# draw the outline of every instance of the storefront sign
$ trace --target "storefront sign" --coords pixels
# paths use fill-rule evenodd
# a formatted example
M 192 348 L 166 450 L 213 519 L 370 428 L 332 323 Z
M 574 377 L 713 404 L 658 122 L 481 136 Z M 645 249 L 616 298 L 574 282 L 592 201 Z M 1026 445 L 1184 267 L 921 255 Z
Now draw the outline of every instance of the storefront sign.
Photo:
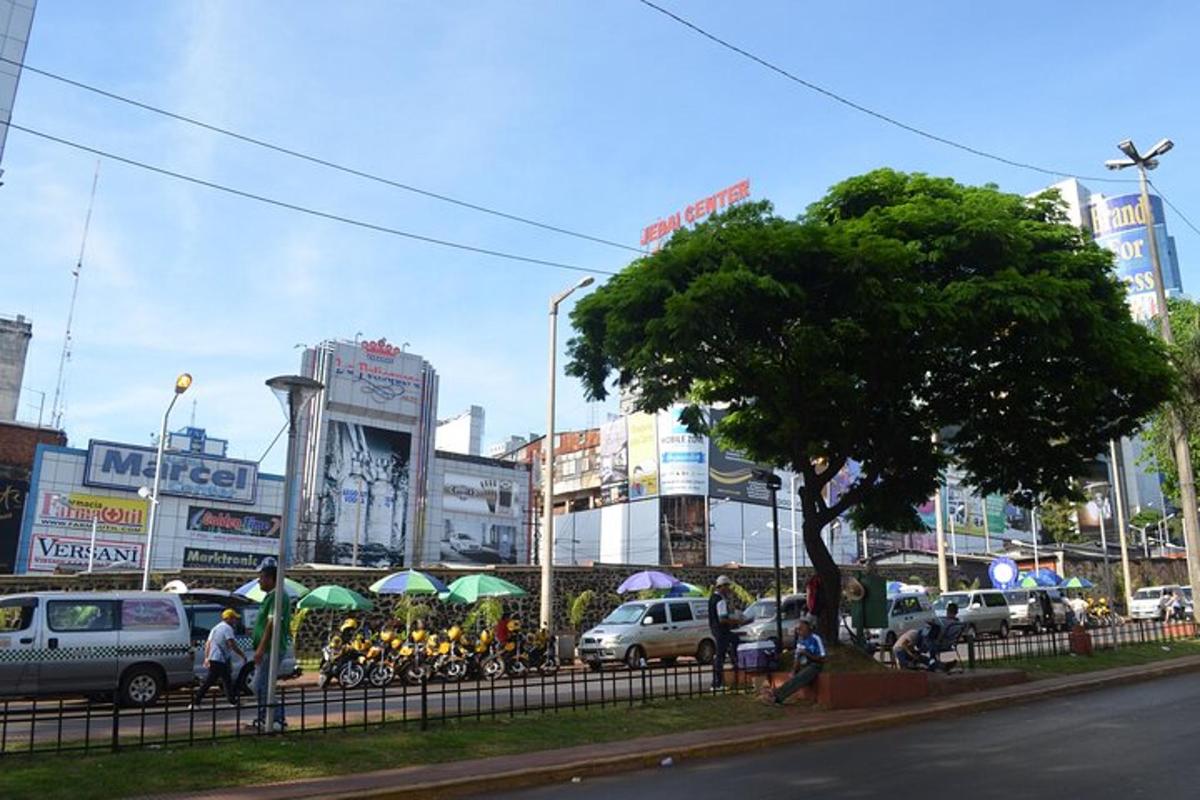
M 87 567 L 89 560 L 90 538 L 36 532 L 31 536 L 28 566 L 29 572 L 53 572 L 59 567 Z M 97 539 L 93 567 L 97 568 L 117 564 L 133 568 L 141 564 L 143 544 Z
M 750 181 L 746 179 L 688 205 L 684 208 L 654 222 L 643 229 L 640 243 L 644 247 L 670 235 L 685 225 L 692 225 L 709 216 L 749 197 L 750 193 Z
M 769 469 L 749 459 L 739 450 L 723 448 L 715 439 L 710 439 L 709 488 L 710 497 L 764 505 L 770 504 L 770 494 L 766 482 L 753 476 L 756 469 Z M 711 414 L 711 424 L 715 427 L 728 412 L 723 409 L 712 409 Z
M 91 530 L 93 518 L 97 523 L 97 531 L 107 533 L 144 534 L 148 509 L 148 501 L 141 499 L 118 498 L 80 493 L 40 492 L 34 524 L 40 527 L 80 531 Z
M 281 517 L 277 515 L 235 511 L 204 506 L 188 506 L 187 530 L 244 537 L 278 538 L 281 526 Z
M 189 497 L 218 499 L 231 503 L 253 504 L 256 498 L 257 464 L 253 462 L 221 458 L 213 456 L 168 451 L 164 455 L 164 463 L 161 472 L 161 493 Z M 131 491 L 153 484 L 157 454 L 155 449 L 92 440 L 89 446 L 84 479 L 84 485 Z
M 256 553 L 218 550 L 184 547 L 182 568 L 256 570 L 261 563 L 273 554 L 267 553 Z
M 343 342 L 335 346 L 330 382 L 326 390 L 328 402 L 352 409 L 365 409 L 415 417 L 419 413 L 423 383 L 421 358 L 405 352 L 385 339 L 357 343 Z
M 658 450 L 656 416 L 639 412 L 627 417 L 628 437 L 628 468 L 630 473 L 629 500 L 637 500 L 657 496 L 659 491 Z

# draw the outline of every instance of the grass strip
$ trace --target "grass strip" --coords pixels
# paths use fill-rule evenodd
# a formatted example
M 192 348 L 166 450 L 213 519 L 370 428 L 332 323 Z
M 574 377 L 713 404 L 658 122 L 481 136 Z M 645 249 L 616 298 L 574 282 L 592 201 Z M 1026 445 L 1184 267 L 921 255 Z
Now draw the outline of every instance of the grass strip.
M 1095 650 L 1091 656 L 1063 655 L 989 661 L 980 665 L 987 668 L 998 667 L 1023 669 L 1034 679 L 1051 677 L 1145 664 L 1186 656 L 1200 655 L 1200 639 L 1181 639 L 1172 641 L 1121 645 L 1118 649 Z

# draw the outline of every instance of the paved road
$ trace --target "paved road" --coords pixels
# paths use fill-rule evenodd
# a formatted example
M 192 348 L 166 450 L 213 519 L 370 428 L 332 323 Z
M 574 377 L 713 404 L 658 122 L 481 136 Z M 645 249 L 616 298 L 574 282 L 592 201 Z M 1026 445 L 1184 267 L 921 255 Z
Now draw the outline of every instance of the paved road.
M 1090 800 L 1194 797 L 1199 776 L 1193 739 L 1196 718 L 1200 717 L 1200 677 L 1186 675 L 1030 705 L 822 742 L 783 746 L 752 754 L 600 778 L 588 778 L 577 784 L 560 784 L 504 797 L 567 799 L 628 797 L 757 798 L 806 797 L 903 800 L 907 798 L 969 797 L 973 800 L 1011 800 L 1022 797 L 1086 798 Z

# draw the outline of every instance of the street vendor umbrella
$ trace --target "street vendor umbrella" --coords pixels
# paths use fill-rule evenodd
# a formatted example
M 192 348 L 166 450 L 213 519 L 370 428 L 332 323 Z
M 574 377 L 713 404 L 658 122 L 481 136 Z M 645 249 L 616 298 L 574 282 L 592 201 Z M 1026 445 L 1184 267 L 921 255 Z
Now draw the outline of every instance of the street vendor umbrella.
M 677 579 L 666 573 L 658 571 L 641 571 L 629 576 L 616 590 L 618 594 L 655 589 L 670 589 L 681 582 Z
M 1033 575 L 1025 574 L 1021 578 L 1016 585 L 1021 588 L 1037 588 L 1041 585 Z
M 447 593 L 439 595 L 440 599 L 450 603 L 469 604 L 477 602 L 480 598 L 497 598 L 522 597 L 528 595 L 525 590 L 514 584 L 493 575 L 479 574 L 470 574 L 457 579 L 450 584 Z
M 691 597 L 703 597 L 707 594 L 704 589 L 696 585 L 684 582 L 679 582 L 667 590 L 666 597 L 670 598 Z
M 1094 587 L 1094 585 L 1089 579 L 1076 576 L 1068 579 L 1061 585 L 1062 588 L 1075 589 L 1089 589 Z
M 1062 579 L 1055 570 L 1047 568 L 1040 568 L 1033 575 L 1039 586 L 1054 587 L 1062 584 Z
M 373 606 L 372 601 L 348 588 L 336 585 L 322 585 L 308 593 L 298 603 L 297 608 L 319 610 L 324 609 L 347 610 L 370 610 Z
M 448 591 L 448 587 L 441 581 L 429 574 L 415 570 L 410 569 L 404 571 L 393 573 L 378 580 L 369 587 L 372 592 L 379 594 L 435 595 Z
M 252 601 L 261 602 L 266 595 L 259 586 L 257 578 L 236 589 L 234 593 L 243 596 Z M 286 592 L 289 598 L 294 599 L 300 598 L 309 593 L 308 588 L 296 581 L 285 577 Z

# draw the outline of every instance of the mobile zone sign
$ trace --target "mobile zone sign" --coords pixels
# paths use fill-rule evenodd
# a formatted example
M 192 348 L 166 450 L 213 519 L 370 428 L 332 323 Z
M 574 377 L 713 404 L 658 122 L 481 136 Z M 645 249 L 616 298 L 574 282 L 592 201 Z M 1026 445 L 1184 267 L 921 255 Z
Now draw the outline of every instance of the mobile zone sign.
M 750 197 L 750 179 L 745 179 L 688 205 L 682 209 L 657 220 L 643 229 L 640 242 L 643 247 L 649 246 L 673 233 L 685 225 L 692 225 L 713 214 Z

